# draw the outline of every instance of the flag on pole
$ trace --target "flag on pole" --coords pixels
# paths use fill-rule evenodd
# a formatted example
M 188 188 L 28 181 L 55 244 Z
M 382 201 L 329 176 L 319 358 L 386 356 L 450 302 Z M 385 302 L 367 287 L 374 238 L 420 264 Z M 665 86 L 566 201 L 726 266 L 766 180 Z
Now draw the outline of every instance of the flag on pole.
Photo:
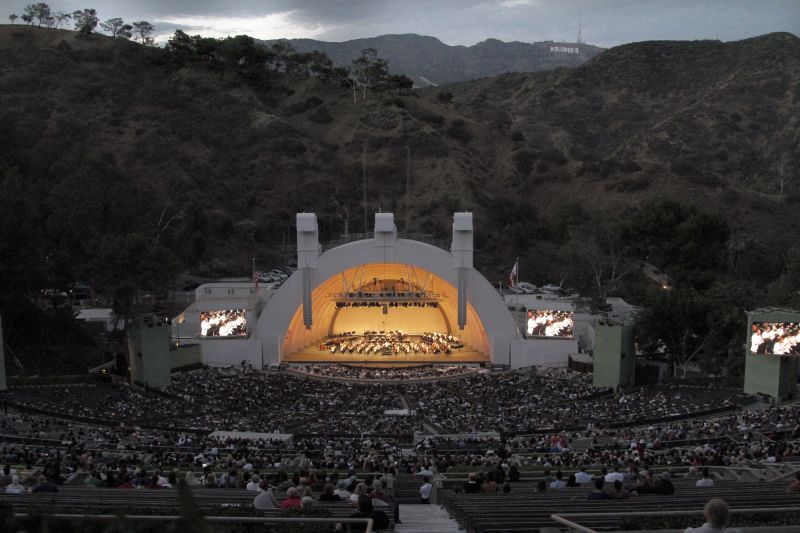
M 518 265 L 519 261 L 517 260 L 514 265 L 511 272 L 509 279 L 509 287 L 513 289 L 514 288 L 515 288 L 518 282 Z

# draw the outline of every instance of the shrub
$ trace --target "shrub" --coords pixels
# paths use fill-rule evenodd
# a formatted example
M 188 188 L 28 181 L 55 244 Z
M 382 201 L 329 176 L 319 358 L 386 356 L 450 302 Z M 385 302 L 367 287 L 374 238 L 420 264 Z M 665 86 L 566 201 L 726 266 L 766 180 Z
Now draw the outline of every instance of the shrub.
M 315 96 L 312 96 L 303 101 L 297 102 L 288 106 L 287 111 L 288 115 L 293 115 L 303 113 L 309 110 L 319 106 L 323 103 L 322 100 Z
M 523 175 L 528 175 L 533 169 L 537 158 L 535 154 L 529 150 L 525 149 L 521 149 L 513 153 L 512 159 L 518 172 Z
M 307 118 L 311 121 L 316 123 L 325 124 L 332 122 L 333 118 L 331 114 L 325 106 L 321 106 L 312 110 L 307 113 Z
M 270 150 L 277 155 L 284 155 L 288 157 L 296 157 L 306 153 L 306 147 L 300 142 L 296 140 L 287 138 L 283 138 L 281 139 L 276 139 L 270 143 Z
M 692 170 L 691 164 L 686 161 L 678 161 L 671 164 L 671 168 L 672 172 L 680 176 L 685 176 L 689 174 Z
M 714 175 L 710 174 L 699 174 L 695 179 L 695 183 L 711 188 L 716 188 L 725 187 L 726 185 L 720 178 Z
M 394 97 L 390 98 L 385 98 L 382 103 L 385 106 L 389 107 L 394 106 L 400 108 L 405 108 L 405 102 L 399 97 Z
M 612 188 L 618 192 L 630 193 L 647 189 L 650 185 L 650 179 L 646 176 L 642 176 L 638 177 L 628 177 L 624 178 L 619 182 Z
M 468 128 L 467 124 L 464 120 L 460 119 L 455 119 L 447 129 L 447 133 L 452 137 L 466 144 L 471 139 L 472 135 Z
M 440 127 L 445 124 L 445 120 L 444 116 L 431 113 L 424 113 L 419 116 L 419 119 L 431 125 L 436 127 Z
M 642 170 L 642 167 L 635 161 L 626 161 L 621 164 L 620 167 L 621 170 L 626 173 L 632 173 L 637 172 Z
M 738 202 L 740 198 L 740 194 L 736 191 L 731 189 L 726 189 L 723 193 L 721 199 L 724 204 L 730 206 L 734 205 Z
M 566 164 L 568 160 L 566 156 L 559 149 L 555 148 L 551 148 L 544 151 L 540 154 L 540 159 L 544 161 L 552 163 L 560 166 Z

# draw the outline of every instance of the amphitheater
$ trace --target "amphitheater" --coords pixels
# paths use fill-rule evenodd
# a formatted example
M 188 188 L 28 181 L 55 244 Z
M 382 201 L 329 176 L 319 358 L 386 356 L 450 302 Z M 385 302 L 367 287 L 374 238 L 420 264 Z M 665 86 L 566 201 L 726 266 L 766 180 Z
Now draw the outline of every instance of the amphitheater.
M 800 530 L 800 405 L 769 405 L 761 397 L 718 386 L 674 384 L 621 388 L 596 385 L 593 376 L 567 367 L 582 332 L 580 323 L 561 324 L 572 311 L 553 301 L 546 303 L 554 312 L 530 312 L 527 332 L 536 332 L 538 317 L 554 316 L 541 337 L 522 335 L 522 323 L 493 285 L 473 268 L 472 216 L 456 213 L 450 250 L 398 235 L 390 214 L 377 214 L 374 234 L 324 249 L 319 243 L 314 215 L 298 214 L 298 270 L 279 287 L 226 286 L 223 294 L 212 284 L 198 288 L 197 299 L 168 328 L 142 325 L 143 335 L 168 333 L 170 350 L 154 354 L 172 363 L 150 366 L 150 347 L 144 340 L 133 355 L 133 385 L 101 374 L 82 382 L 12 386 L 5 394 L 0 433 L 2 460 L 0 507 L 9 530 L 89 531 L 150 531 L 391 531 L 399 532 L 678 531 L 704 523 L 703 508 L 714 497 L 726 501 L 733 525 L 741 530 L 779 533 Z M 376 509 L 357 513 L 357 500 Z

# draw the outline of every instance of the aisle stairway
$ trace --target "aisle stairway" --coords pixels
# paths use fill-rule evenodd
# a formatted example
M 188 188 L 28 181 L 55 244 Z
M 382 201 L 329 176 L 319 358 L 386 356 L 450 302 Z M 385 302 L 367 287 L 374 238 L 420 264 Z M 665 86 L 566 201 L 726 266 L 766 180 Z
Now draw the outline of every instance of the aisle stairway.
M 395 497 L 398 503 L 402 506 L 406 504 L 420 504 L 420 499 L 419 490 L 423 483 L 419 476 L 408 474 L 399 474 L 395 480 L 393 485 Z
M 456 521 L 450 518 L 447 513 L 439 505 L 433 505 L 413 504 L 413 505 L 400 505 L 400 514 L 401 524 L 395 524 L 394 533 L 459 533 L 458 525 Z

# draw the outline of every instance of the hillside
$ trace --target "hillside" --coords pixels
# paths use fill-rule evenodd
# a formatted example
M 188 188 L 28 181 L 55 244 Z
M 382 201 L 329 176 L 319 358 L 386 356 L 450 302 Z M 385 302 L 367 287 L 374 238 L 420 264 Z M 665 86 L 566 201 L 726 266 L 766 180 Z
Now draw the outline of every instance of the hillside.
M 408 75 L 419 88 L 493 76 L 509 72 L 532 72 L 564 67 L 575 67 L 600 53 L 602 48 L 587 44 L 544 42 L 525 43 L 521 42 L 505 42 L 495 39 L 488 39 L 471 46 L 450 46 L 433 37 L 413 34 L 396 34 L 338 42 L 328 42 L 309 39 L 287 39 L 300 52 L 320 51 L 328 55 L 335 65 L 348 66 L 366 48 L 376 48 L 380 56 L 387 60 L 391 73 Z M 561 51 L 551 51 L 551 47 L 578 49 L 578 54 Z
M 456 95 L 454 108 L 505 139 L 495 141 L 495 175 L 503 178 L 503 185 L 521 194 L 531 190 L 558 203 L 572 197 L 582 202 L 634 204 L 649 196 L 672 197 L 727 214 L 736 238 L 786 249 L 800 232 L 800 220 L 797 209 L 797 177 L 800 172 L 800 39 L 790 34 L 773 34 L 737 42 L 647 42 L 630 44 L 608 50 L 579 68 L 532 74 L 512 74 L 448 87 Z M 781 202 L 781 176 L 784 180 L 783 196 L 790 201 Z
M 107 250 L 109 235 L 150 234 L 176 254 L 180 266 L 203 275 L 247 274 L 252 256 L 264 266 L 291 258 L 294 212 L 319 212 L 323 242 L 343 233 L 346 218 L 351 231 L 362 231 L 361 150 L 366 146 L 369 210 L 403 212 L 407 146 L 412 154 L 412 198 L 409 224 L 400 218 L 400 229 L 449 237 L 449 218 L 455 208 L 475 211 L 480 267 L 493 281 L 504 278 L 514 256 L 521 255 L 527 277 L 536 283 L 566 279 L 562 247 L 569 225 L 599 207 L 625 212 L 653 198 L 670 198 L 722 216 L 732 227 L 731 245 L 750 258 L 747 269 L 730 274 L 750 279 L 760 267 L 764 284 L 780 273 L 783 252 L 800 234 L 797 205 L 799 180 L 787 178 L 782 198 L 777 186 L 780 173 L 797 176 L 800 75 L 797 36 L 776 34 L 739 42 L 644 42 L 612 48 L 578 68 L 502 76 L 447 86 L 457 97 L 448 108 L 437 101 L 438 88 L 407 96 L 371 94 L 354 102 L 350 89 L 316 79 L 275 73 L 253 78 L 201 65 L 176 64 L 167 52 L 98 36 L 77 40 L 74 32 L 0 26 L 0 169 L 15 168 L 25 192 L 35 197 L 31 223 L 43 245 L 60 251 L 48 279 L 94 279 L 104 267 L 93 262 Z

